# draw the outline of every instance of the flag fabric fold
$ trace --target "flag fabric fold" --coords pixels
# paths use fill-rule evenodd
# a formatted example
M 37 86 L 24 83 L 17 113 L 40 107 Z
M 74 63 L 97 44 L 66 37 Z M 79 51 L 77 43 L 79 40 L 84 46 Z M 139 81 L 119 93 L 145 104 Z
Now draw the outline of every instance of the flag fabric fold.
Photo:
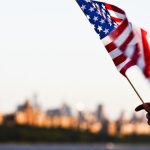
M 136 26 L 133 26 L 133 30 L 136 38 L 139 43 L 140 51 L 140 55 L 138 65 L 143 71 L 146 77 L 150 79 L 150 37 L 148 33 L 143 29 Z
M 119 70 L 124 76 L 127 69 L 134 65 L 137 65 L 143 72 L 146 77 L 150 77 L 150 49 L 148 35 L 146 31 L 140 28 L 136 27 L 129 22 L 124 11 L 121 9 L 113 5 L 99 1 L 93 0 L 76 0 L 82 10 L 83 11 L 87 18 L 94 27 L 95 30 L 98 34 L 104 45 L 111 57 L 118 70 Z

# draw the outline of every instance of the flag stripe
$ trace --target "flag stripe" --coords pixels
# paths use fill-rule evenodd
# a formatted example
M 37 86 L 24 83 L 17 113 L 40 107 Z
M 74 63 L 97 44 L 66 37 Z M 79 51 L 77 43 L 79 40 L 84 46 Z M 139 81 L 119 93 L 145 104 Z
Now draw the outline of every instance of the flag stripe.
M 115 64 L 117 66 L 122 63 L 126 60 L 126 57 L 122 54 L 117 57 L 113 59 L 113 61 Z
M 113 20 L 118 23 L 122 22 L 122 19 L 120 19 L 116 17 L 112 17 Z
M 150 42 L 147 32 L 142 29 L 141 28 L 142 35 L 143 49 L 145 56 L 144 54 L 145 65 L 146 63 L 145 70 L 144 71 L 146 76 L 149 77 L 150 75 L 150 47 L 149 42 Z
M 112 59 L 116 58 L 117 57 L 122 54 L 121 50 L 120 50 L 117 48 L 112 51 L 110 52 L 109 53 Z
M 133 64 L 130 60 L 126 60 L 126 62 L 124 62 L 123 66 L 124 66 L 120 71 L 120 73 L 124 75 L 125 76 L 127 75 L 125 73 L 127 69 L 133 66 Z M 118 67 L 118 69 L 119 69 L 119 68 Z
M 121 50 L 124 51 L 125 51 L 129 44 L 133 39 L 134 37 L 133 32 L 130 32 L 129 36 L 125 39 L 124 43 L 122 43 L 122 45 L 120 47 Z
M 136 52 L 135 46 L 136 48 L 136 45 L 131 43 L 135 42 L 135 38 L 134 40 L 133 38 L 129 45 L 127 45 L 126 50 L 125 48 L 124 54 L 130 58 L 132 58 L 134 54 L 135 50 Z
M 108 52 L 110 52 L 117 48 L 117 45 L 116 47 L 115 43 L 112 42 L 108 44 L 104 47 L 106 48 Z
M 139 53 L 138 45 L 137 43 L 134 47 L 134 49 L 133 54 L 131 59 L 137 64 L 137 62 L 140 56 Z
M 144 73 L 149 75 L 150 77 L 150 48 L 149 41 L 147 36 L 147 32 L 145 32 L 138 28 L 136 29 L 128 20 L 124 11 L 121 9 L 113 5 L 102 2 L 99 0 L 77 0 L 77 4 L 78 3 L 82 10 L 88 18 L 92 25 L 94 25 L 95 30 L 99 35 L 104 45 L 112 59 L 117 68 L 120 72 L 124 74 L 126 70 L 135 64 L 139 66 Z
M 110 36 L 111 36 L 112 39 L 116 39 L 127 27 L 128 26 L 128 22 L 126 18 L 120 26 L 117 27 L 119 28 L 117 28 L 112 32 Z
M 113 5 L 111 5 L 107 3 L 105 3 L 106 8 L 109 10 L 111 10 L 118 13 L 123 14 L 124 14 L 124 11 L 121 9 Z

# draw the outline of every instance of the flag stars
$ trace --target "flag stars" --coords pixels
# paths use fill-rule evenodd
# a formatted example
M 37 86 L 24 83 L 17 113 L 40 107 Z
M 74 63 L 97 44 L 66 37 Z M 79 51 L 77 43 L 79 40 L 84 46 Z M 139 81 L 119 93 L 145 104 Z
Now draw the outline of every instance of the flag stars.
M 96 22 L 97 20 L 98 22 L 98 17 L 94 16 L 93 20 Z
M 103 13 L 107 13 L 106 12 L 103 8 L 102 11 Z
M 90 7 L 89 11 L 90 10 L 92 13 L 94 11 L 94 7 Z
M 99 35 L 101 39 L 107 36 L 112 30 L 118 26 L 118 24 L 114 24 L 115 22 L 107 9 L 107 5 L 106 7 L 105 4 L 101 3 L 96 3 L 95 1 L 97 0 L 76 0 L 79 4 L 81 9 L 84 13 L 85 14 L 87 19 L 88 19 L 92 26 Z
M 105 19 L 106 19 L 106 16 L 104 12 L 102 14 Z
M 111 27 L 112 25 L 112 23 L 110 21 L 108 22 Z
M 96 8 L 95 4 L 93 2 L 92 4 L 93 8 Z
M 106 29 L 103 31 L 105 34 L 109 33 L 109 29 L 104 28 Z
M 99 15 L 101 15 L 101 13 L 98 9 L 96 13 Z
M 100 9 L 99 5 L 97 3 L 95 4 L 98 9 Z
M 112 22 L 113 21 L 109 18 L 107 18 L 108 22 Z
M 86 9 L 86 5 L 82 5 L 81 8 L 83 11 Z
M 100 21 L 101 24 L 104 24 L 105 22 L 104 18 L 103 20 L 102 18 Z
M 99 25 L 97 29 L 99 32 L 102 31 L 102 27 L 100 26 Z
M 102 8 L 105 9 L 107 8 L 102 4 Z

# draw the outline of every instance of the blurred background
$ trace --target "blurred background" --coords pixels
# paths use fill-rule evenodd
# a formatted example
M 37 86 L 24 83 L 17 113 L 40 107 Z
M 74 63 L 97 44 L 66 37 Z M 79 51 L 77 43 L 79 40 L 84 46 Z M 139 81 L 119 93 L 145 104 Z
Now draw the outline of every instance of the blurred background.
M 146 149 L 150 139 L 150 127 L 148 126 L 144 111 L 136 113 L 134 111 L 135 107 L 141 103 L 139 99 L 128 82 L 116 69 L 111 59 L 105 50 L 101 42 L 77 4 L 74 0 L 53 1 L 45 0 L 28 0 L 24 1 L 14 0 L 0 0 L 0 90 L 0 143 L 1 141 L 0 149 L 10 149 L 14 146 L 14 149 L 29 149 L 34 147 L 27 147 L 23 144 L 19 145 L 9 145 L 3 143 L 48 143 L 56 143 L 63 144 L 79 143 L 78 147 L 72 146 L 55 146 L 50 149 L 67 149 L 124 149 L 113 143 L 133 144 L 138 143 L 146 144 L 138 149 Z M 144 1 L 143 3 L 132 0 L 132 2 L 128 0 L 124 1 L 114 0 L 113 4 L 125 10 L 130 21 L 150 32 L 150 23 L 148 11 L 150 2 Z M 144 100 L 148 102 L 150 97 L 150 89 L 149 82 L 144 79 L 140 72 L 136 67 L 132 67 L 128 71 L 134 85 Z M 103 144 L 101 145 L 89 146 L 86 145 L 94 143 Z M 39 148 L 40 150 L 50 148 L 46 146 Z M 127 150 L 132 149 L 137 149 L 137 147 L 128 147 Z M 112 3 L 110 0 L 104 2 Z

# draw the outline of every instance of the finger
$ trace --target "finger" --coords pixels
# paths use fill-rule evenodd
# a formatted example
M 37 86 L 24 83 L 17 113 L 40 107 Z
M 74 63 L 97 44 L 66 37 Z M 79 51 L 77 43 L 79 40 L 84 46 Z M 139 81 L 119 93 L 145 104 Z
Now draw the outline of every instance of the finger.
M 135 108 L 135 111 L 140 111 L 144 109 L 143 104 L 140 105 Z
M 146 116 L 147 119 L 150 119 L 150 113 L 147 113 Z
M 146 115 L 147 120 L 149 117 L 148 112 Z
M 150 107 L 149 103 L 145 103 L 144 102 L 143 107 L 148 113 L 150 113 Z
M 139 111 L 144 109 L 148 112 L 150 113 L 150 103 L 146 103 L 142 104 L 136 107 L 135 110 L 135 111 Z

